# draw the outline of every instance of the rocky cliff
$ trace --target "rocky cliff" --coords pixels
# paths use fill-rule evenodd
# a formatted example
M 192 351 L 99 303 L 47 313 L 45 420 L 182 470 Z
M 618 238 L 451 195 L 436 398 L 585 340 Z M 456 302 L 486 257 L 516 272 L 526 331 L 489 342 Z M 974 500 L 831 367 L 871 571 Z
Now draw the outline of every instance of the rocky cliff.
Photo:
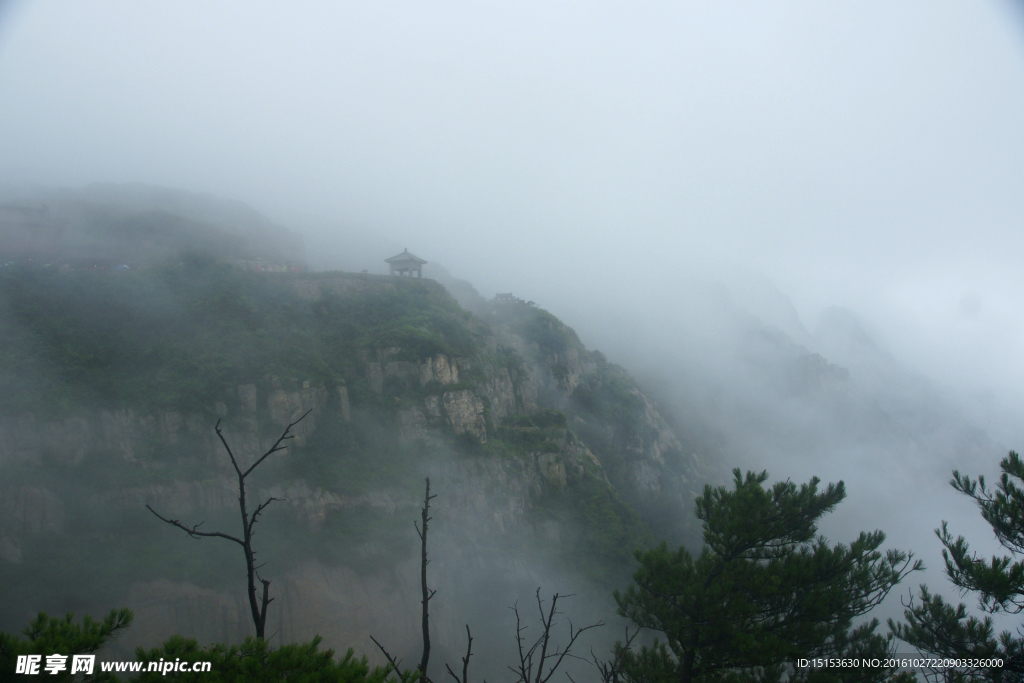
M 0 598 L 3 630 L 19 629 L 36 609 L 101 611 L 123 603 L 137 611 L 136 626 L 122 645 L 151 644 L 174 631 L 208 640 L 237 640 L 250 631 L 244 598 L 242 557 L 228 544 L 193 540 L 149 515 L 146 504 L 170 517 L 232 532 L 237 525 L 237 481 L 213 426 L 219 422 L 233 451 L 250 463 L 303 413 L 285 452 L 276 454 L 252 476 L 249 500 L 279 499 L 260 522 L 259 550 L 275 596 L 269 628 L 285 641 L 321 635 L 334 647 L 371 651 L 370 632 L 412 652 L 417 635 L 417 555 L 412 527 L 427 475 L 436 493 L 431 552 L 438 648 L 458 651 L 462 624 L 472 617 L 484 621 L 544 583 L 554 590 L 590 590 L 607 601 L 607 589 L 628 576 L 632 550 L 660 538 L 681 541 L 694 538 L 691 502 L 707 474 L 706 458 L 682 441 L 626 372 L 584 347 L 574 332 L 549 313 L 520 301 L 487 303 L 474 315 L 465 311 L 435 282 L 349 274 L 258 274 L 206 263 L 161 270 L 103 275 L 19 270 L 0 277 L 0 314 L 7 353 L 0 361 L 0 379 L 21 390 L 0 405 L 0 580 L 17 589 Z

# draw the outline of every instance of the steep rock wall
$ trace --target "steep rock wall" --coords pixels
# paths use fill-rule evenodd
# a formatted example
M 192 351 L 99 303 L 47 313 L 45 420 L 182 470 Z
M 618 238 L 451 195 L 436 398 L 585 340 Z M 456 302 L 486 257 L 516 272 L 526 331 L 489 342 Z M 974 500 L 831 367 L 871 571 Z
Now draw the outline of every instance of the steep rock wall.
M 420 476 L 430 476 L 436 493 L 431 571 L 442 595 L 465 595 L 466 586 L 484 585 L 503 611 L 525 584 L 528 593 L 575 565 L 581 573 L 604 561 L 583 555 L 604 530 L 586 527 L 588 516 L 573 505 L 611 505 L 628 523 L 628 506 L 659 499 L 683 519 L 701 477 L 701 461 L 688 454 L 653 404 L 624 372 L 583 347 L 567 327 L 535 308 L 494 309 L 493 318 L 444 320 L 435 327 L 464 340 L 457 345 L 422 320 L 389 334 L 396 338 L 417 337 L 408 345 L 369 339 L 336 374 L 293 378 L 266 375 L 224 387 L 220 398 L 200 408 L 143 410 L 124 406 L 86 410 L 58 419 L 42 418 L 44 411 L 0 417 L 0 467 L 109 474 L 101 484 L 26 482 L 0 489 L 0 565 L 33 567 L 32 543 L 86 533 L 101 539 L 113 533 L 96 526 L 115 519 L 146 543 L 156 521 L 144 506 L 187 522 L 230 523 L 238 511 L 236 476 L 213 426 L 219 421 L 225 439 L 244 463 L 269 448 L 287 425 L 311 411 L 293 430 L 285 450 L 270 461 L 275 480 L 252 480 L 248 500 L 280 499 L 266 513 L 285 524 L 284 538 L 306 536 L 339 545 L 334 555 L 319 555 L 303 547 L 267 557 L 275 600 L 270 621 L 286 641 L 322 634 L 330 646 L 373 651 L 361 638 L 373 632 L 409 652 L 417 640 L 417 563 L 410 521 L 416 517 Z M 144 576 L 126 582 L 117 595 L 137 612 L 136 628 L 123 644 L 154 645 L 162 635 L 179 632 L 211 640 L 236 640 L 250 629 L 240 581 Z M 334 297 L 391 296 L 420 285 L 362 278 L 282 280 L 302 300 L 338 306 Z M 460 650 L 464 611 L 478 608 L 454 600 L 436 603 L 437 643 Z M 197 571 L 208 544 L 175 532 L 159 541 L 195 558 Z M 621 538 L 613 544 L 628 555 L 633 539 Z M 430 304 L 431 284 L 421 283 Z

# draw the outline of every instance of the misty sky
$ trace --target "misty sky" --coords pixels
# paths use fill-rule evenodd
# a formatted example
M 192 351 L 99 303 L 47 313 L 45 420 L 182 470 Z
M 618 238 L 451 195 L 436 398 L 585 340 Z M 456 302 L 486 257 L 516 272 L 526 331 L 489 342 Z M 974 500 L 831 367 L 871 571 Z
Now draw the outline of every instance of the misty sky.
M 373 232 L 471 281 L 486 295 L 505 290 L 537 301 L 577 327 L 589 345 L 617 344 L 599 337 L 603 325 L 631 331 L 619 346 L 660 330 L 657 316 L 672 312 L 671 292 L 693 274 L 757 270 L 791 297 L 808 329 L 826 304 L 851 305 L 903 360 L 954 386 L 1013 394 L 1023 384 L 1024 276 L 1024 15 L 1008 2 L 927 2 L 826 3 L 568 2 L 495 3 L 11 2 L 0 5 L 0 182 L 76 186 L 92 182 L 140 182 L 208 192 L 244 201 L 305 235 L 315 264 L 329 266 L 354 232 Z M 382 273 L 382 260 L 363 266 Z

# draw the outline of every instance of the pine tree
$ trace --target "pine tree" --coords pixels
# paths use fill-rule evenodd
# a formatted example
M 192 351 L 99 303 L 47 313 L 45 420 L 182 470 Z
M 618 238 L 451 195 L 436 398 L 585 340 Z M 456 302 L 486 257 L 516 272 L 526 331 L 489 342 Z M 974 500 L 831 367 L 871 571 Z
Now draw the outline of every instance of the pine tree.
M 977 503 L 985 520 L 991 525 L 1000 544 L 1010 552 L 1010 556 L 994 556 L 987 562 L 970 551 L 969 544 L 963 536 L 953 537 L 945 520 L 936 532 L 944 547 L 943 554 L 946 576 L 964 593 L 977 593 L 980 609 L 986 613 L 1020 613 L 1024 608 L 1024 563 L 1016 558 L 1024 554 L 1024 464 L 1017 453 L 1012 451 L 1000 463 L 1002 473 L 996 489 L 987 488 L 983 475 L 974 480 L 954 470 L 951 486 Z M 995 635 L 992 617 L 979 618 L 968 614 L 965 604 L 953 606 L 921 585 L 919 592 L 905 612 L 906 623 L 889 623 L 898 637 L 924 652 L 939 658 L 954 658 L 983 661 L 999 658 L 1003 666 L 989 667 L 970 667 L 957 671 L 955 677 L 961 680 L 1024 681 L 1024 638 L 1007 632 Z
M 131 625 L 134 615 L 128 608 L 113 610 L 100 622 L 87 615 L 78 624 L 74 620 L 74 615 L 69 613 L 63 618 L 49 616 L 41 611 L 22 633 L 26 636 L 25 640 L 6 633 L 0 633 L 0 681 L 42 679 L 56 681 L 83 680 L 82 675 L 72 675 L 71 659 L 75 656 L 94 654 Z M 35 676 L 16 674 L 17 657 L 26 655 L 43 657 L 43 662 L 50 655 L 59 655 L 65 658 L 61 663 L 62 668 L 59 672 L 42 673 Z M 108 681 L 113 683 L 118 680 L 116 676 L 101 671 L 95 666 L 93 673 L 83 679 L 89 681 Z
M 894 640 L 875 633 L 877 620 L 854 628 L 854 620 L 873 609 L 907 574 L 922 567 L 907 553 L 894 550 L 879 551 L 885 537 L 881 531 L 863 533 L 849 545 L 831 545 L 817 534 L 817 521 L 846 497 L 843 483 L 831 484 L 819 493 L 817 477 L 799 487 L 786 480 L 766 490 L 767 472 L 742 474 L 734 469 L 734 489 L 706 487 L 696 501 L 696 514 L 703 522 L 704 547 L 696 558 L 684 548 L 673 551 L 665 545 L 636 555 L 642 566 L 634 575 L 635 583 L 624 593 L 615 594 L 620 612 L 638 625 L 661 633 L 665 640 L 633 652 L 620 644 L 616 655 L 623 663 L 621 681 L 775 680 L 784 675 L 814 680 L 880 680 L 893 674 L 878 668 L 844 671 L 839 677 L 794 666 L 800 658 L 855 656 L 886 657 Z

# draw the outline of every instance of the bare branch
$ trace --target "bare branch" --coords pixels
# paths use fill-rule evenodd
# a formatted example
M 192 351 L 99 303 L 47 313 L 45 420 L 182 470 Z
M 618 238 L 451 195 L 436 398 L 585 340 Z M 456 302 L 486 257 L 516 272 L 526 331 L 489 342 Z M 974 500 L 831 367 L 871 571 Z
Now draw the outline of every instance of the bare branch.
M 535 592 L 535 596 L 542 624 L 545 623 L 545 615 L 543 607 L 543 602 L 540 596 L 540 587 L 538 587 Z M 557 592 L 553 597 L 552 611 L 553 611 L 558 598 Z
M 558 597 L 558 593 L 554 593 L 549 614 L 547 620 L 544 619 L 544 614 L 539 586 L 536 592 L 536 597 L 543 627 L 543 632 L 541 638 L 542 645 L 535 683 L 542 683 L 541 678 L 546 657 L 547 646 L 549 642 L 551 625 L 556 609 Z
M 273 599 L 269 597 L 269 589 L 270 581 L 265 579 L 259 579 L 263 586 L 260 616 L 260 623 L 265 625 L 267 608 L 269 604 Z
M 518 603 L 514 603 L 510 608 L 514 612 L 516 619 L 516 638 L 518 651 L 520 662 L 520 668 L 517 670 L 508 665 L 509 670 L 519 675 L 519 681 L 524 681 L 528 683 L 532 667 L 532 661 L 528 669 L 528 658 L 532 658 L 532 648 L 528 653 L 524 653 L 523 648 L 523 639 L 522 634 L 528 627 L 522 626 L 520 616 L 518 610 Z
M 282 500 L 272 497 L 271 496 L 268 500 L 258 506 L 251 516 L 248 527 L 250 536 L 253 535 L 253 528 L 257 520 L 258 515 L 272 502 Z
M 273 600 L 269 595 L 270 581 L 259 576 L 258 571 L 263 565 L 257 565 L 255 561 L 256 553 L 252 547 L 252 539 L 255 533 L 255 525 L 260 515 L 270 503 L 279 499 L 271 497 L 259 505 L 249 517 L 246 499 L 245 478 L 270 455 L 284 448 L 281 444 L 286 440 L 294 438 L 290 433 L 292 428 L 308 415 L 310 410 L 288 425 L 274 444 L 247 469 L 242 471 L 235 456 L 222 431 L 220 419 L 215 426 L 215 432 L 228 454 L 238 478 L 239 508 L 242 524 L 243 537 L 239 538 L 220 532 L 199 532 L 199 525 L 187 527 L 178 520 L 164 518 L 147 504 L 147 509 L 164 522 L 182 529 L 193 538 L 210 537 L 219 537 L 235 542 L 242 547 L 245 557 L 248 583 L 247 590 L 250 609 L 256 632 L 256 638 L 263 641 L 268 607 Z M 263 586 L 262 597 L 258 602 L 256 584 L 257 578 Z
M 601 676 L 602 683 L 619 683 L 619 678 L 623 671 L 627 654 L 631 649 L 632 643 L 641 631 L 641 627 L 637 627 L 635 631 L 631 634 L 628 625 L 625 630 L 625 640 L 624 644 L 617 643 L 614 649 L 612 650 L 613 658 L 610 662 L 601 662 L 591 648 L 591 654 L 593 663 L 598 670 Z
M 384 655 L 388 662 L 393 668 L 395 672 L 400 674 L 401 676 L 400 667 L 401 660 L 397 660 L 370 634 L 370 639 L 374 642 Z
M 244 546 L 244 542 L 236 537 L 220 532 L 202 532 L 197 529 L 201 526 L 202 522 L 190 528 L 181 523 L 179 520 L 168 519 L 163 517 L 147 504 L 146 508 L 161 520 L 184 531 L 194 538 L 207 537 L 217 537 L 224 538 Z
M 466 655 L 462 658 L 463 664 L 463 669 L 461 683 L 468 683 L 468 667 L 469 661 L 472 655 L 472 643 L 473 639 L 468 624 L 466 625 L 467 637 L 467 650 Z M 449 667 L 448 672 L 454 676 Z M 458 681 L 457 676 L 455 681 Z
M 511 607 L 516 617 L 516 638 L 519 656 L 519 669 L 508 666 L 509 670 L 518 676 L 518 683 L 547 683 L 561 665 L 566 657 L 577 659 L 585 659 L 570 652 L 580 635 L 586 631 L 604 625 L 603 621 L 576 629 L 569 621 L 569 642 L 563 647 L 557 647 L 549 653 L 548 649 L 551 642 L 551 632 L 554 625 L 554 617 L 562 613 L 557 610 L 558 599 L 568 597 L 554 593 L 549 610 L 544 610 L 539 587 L 535 594 L 540 619 L 543 630 L 537 639 L 530 647 L 524 649 L 523 632 L 528 628 L 522 625 L 517 603 Z M 547 660 L 553 660 L 545 674 L 544 667 Z M 539 650 L 538 660 L 534 662 L 534 656 Z
M 576 655 L 571 654 L 571 648 L 579 636 L 585 631 L 605 625 L 603 621 L 602 621 L 583 627 L 577 629 L 573 633 L 573 628 L 570 621 L 570 641 L 559 653 L 558 649 L 551 657 L 558 657 L 544 678 L 537 677 L 540 683 L 546 683 L 559 667 L 566 656 L 578 659 L 584 659 Z
M 421 541 L 421 580 L 422 602 L 422 626 L 423 649 L 421 660 L 418 669 L 420 673 L 420 683 L 428 683 L 427 670 L 431 647 L 429 632 L 429 614 L 428 607 L 430 599 L 436 594 L 436 590 L 429 589 L 427 582 L 427 567 L 428 563 L 427 542 L 428 524 L 431 519 L 429 515 L 430 502 L 437 495 L 431 495 L 429 478 L 425 479 L 425 488 L 424 503 L 421 512 L 422 529 L 413 522 Z
M 228 454 L 232 464 L 236 472 L 240 478 L 244 477 L 237 463 L 236 459 L 221 430 L 220 425 L 221 421 L 219 418 L 215 426 L 215 431 Z
M 243 479 L 270 455 L 285 448 L 281 443 L 295 437 L 289 433 L 291 429 L 305 418 L 313 409 L 310 409 L 297 419 L 286 427 L 282 434 L 270 449 L 265 453 L 244 472 L 239 474 Z M 233 455 L 231 460 L 234 462 Z

